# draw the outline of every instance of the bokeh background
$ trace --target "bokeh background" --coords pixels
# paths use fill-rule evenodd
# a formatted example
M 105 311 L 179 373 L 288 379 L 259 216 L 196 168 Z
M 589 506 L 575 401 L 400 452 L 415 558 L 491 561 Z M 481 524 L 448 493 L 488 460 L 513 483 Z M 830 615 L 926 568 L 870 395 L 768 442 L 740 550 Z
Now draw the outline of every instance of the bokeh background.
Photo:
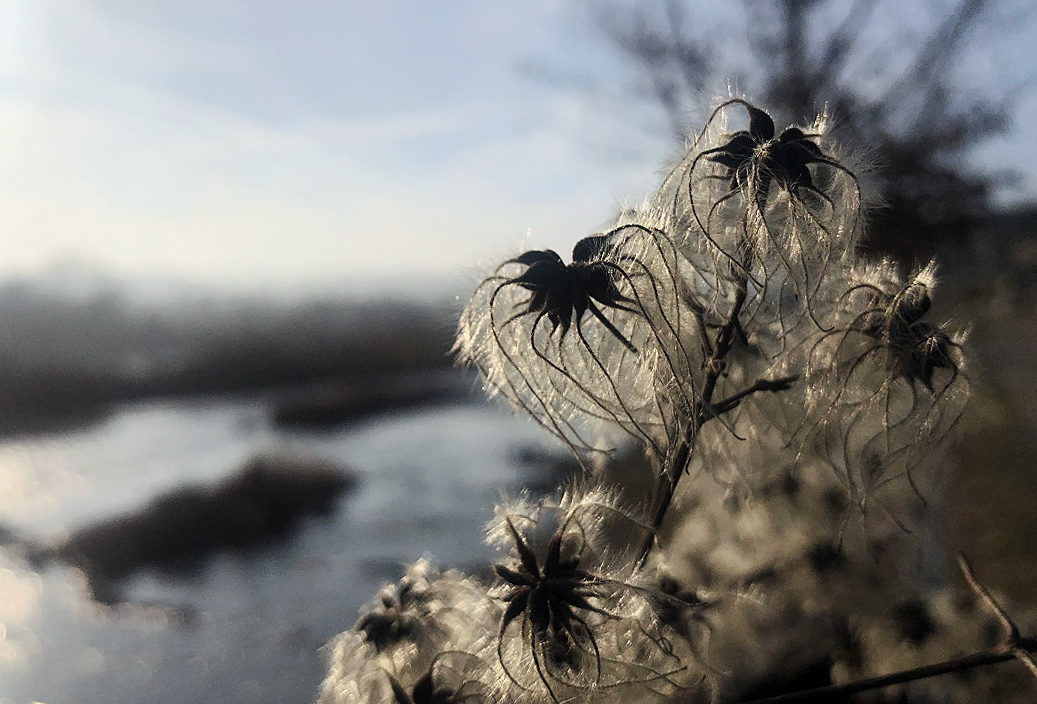
M 443 565 L 482 571 L 491 556 L 479 532 L 501 490 L 549 492 L 573 465 L 538 429 L 485 402 L 470 374 L 453 368 L 449 352 L 457 313 L 481 272 L 524 248 L 563 252 L 650 194 L 719 96 L 742 93 L 773 111 L 783 125 L 829 107 L 839 136 L 858 151 L 876 199 L 867 248 L 911 270 L 936 256 L 943 272 L 936 318 L 970 329 L 974 400 L 955 441 L 959 464 L 948 504 L 949 538 L 968 553 L 987 582 L 1023 601 L 1035 602 L 1037 382 L 1037 23 L 1031 3 L 972 0 L 759 0 L 724 4 L 702 0 L 437 2 L 10 0 L 0 3 L 0 614 L 0 702 L 309 702 L 325 670 L 321 645 L 354 622 L 358 607 L 427 550 Z

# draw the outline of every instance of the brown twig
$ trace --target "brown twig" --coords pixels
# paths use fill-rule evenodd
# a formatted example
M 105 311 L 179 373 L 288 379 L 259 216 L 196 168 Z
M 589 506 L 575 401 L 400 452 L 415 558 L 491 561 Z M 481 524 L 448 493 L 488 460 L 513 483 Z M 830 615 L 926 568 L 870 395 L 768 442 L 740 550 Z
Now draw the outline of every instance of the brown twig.
M 788 389 L 798 376 L 789 376 L 771 380 L 763 379 L 758 380 L 748 387 L 714 404 L 712 399 L 720 378 L 726 370 L 726 359 L 738 335 L 742 334 L 739 319 L 748 296 L 748 267 L 744 266 L 736 281 L 735 297 L 728 318 L 717 334 L 715 342 L 711 345 L 701 314 L 696 315 L 702 336 L 704 348 L 708 355 L 704 364 L 705 374 L 701 393 L 693 411 L 691 422 L 681 435 L 681 439 L 669 461 L 664 463 L 654 497 L 655 508 L 650 526 L 651 530 L 645 537 L 639 549 L 638 565 L 643 566 L 651 549 L 654 545 L 657 533 L 668 510 L 680 478 L 685 472 L 701 426 L 710 420 L 737 407 L 744 398 L 759 392 L 776 392 Z
M 1037 677 L 1037 665 L 1031 655 L 1033 649 L 1022 646 L 1025 640 L 1021 635 L 1018 627 L 1012 620 L 1004 609 L 993 597 L 985 587 L 976 580 L 970 564 L 963 555 L 959 553 L 957 557 L 960 568 L 966 581 L 972 589 L 994 614 L 1001 624 L 1005 634 L 1002 644 L 1012 655 L 1026 666 L 1035 677 Z
M 963 672 L 977 667 L 999 663 L 1014 659 L 1020 660 L 1037 678 L 1037 666 L 1031 654 L 1037 651 L 1037 638 L 1021 636 L 1018 627 L 1003 608 L 976 579 L 970 566 L 964 556 L 958 555 L 958 561 L 964 577 L 969 586 L 997 618 L 1003 627 L 1005 634 L 1003 641 L 994 648 L 933 664 L 839 685 L 832 685 L 760 699 L 751 700 L 743 704 L 773 704 L 827 699 L 837 695 L 847 695 L 955 672 Z
M 651 549 L 655 543 L 656 535 L 668 510 L 678 482 L 685 470 L 695 443 L 700 425 L 713 415 L 704 415 L 711 402 L 718 380 L 725 370 L 725 359 L 732 347 L 735 332 L 739 324 L 739 317 L 748 295 L 748 273 L 742 273 L 737 280 L 735 296 L 728 319 L 719 331 L 711 352 L 705 363 L 706 374 L 692 421 L 684 431 L 677 447 L 671 456 L 672 460 L 662 468 L 654 498 L 655 509 L 652 517 L 651 530 L 644 538 L 639 551 L 638 564 L 643 566 Z
M 703 414 L 700 424 L 709 418 L 705 413 L 715 416 L 735 409 L 745 397 L 758 392 L 775 392 L 788 390 L 800 375 L 791 375 L 774 379 L 759 379 L 749 387 L 726 398 L 702 410 Z
M 743 704 L 772 704 L 818 700 L 825 700 L 836 695 L 847 695 L 941 675 L 953 672 L 960 672 L 986 665 L 994 664 L 1013 659 L 1015 655 L 999 647 L 934 664 L 865 679 L 846 684 L 821 687 L 767 698 L 751 700 Z M 1028 650 L 1037 650 L 1037 639 L 1021 639 Z

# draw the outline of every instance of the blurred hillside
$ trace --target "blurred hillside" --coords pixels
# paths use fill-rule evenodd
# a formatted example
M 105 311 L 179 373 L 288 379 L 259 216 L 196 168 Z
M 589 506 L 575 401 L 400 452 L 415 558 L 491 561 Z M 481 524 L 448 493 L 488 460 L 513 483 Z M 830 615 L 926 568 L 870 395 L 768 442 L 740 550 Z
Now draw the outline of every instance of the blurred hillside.
M 416 403 L 434 403 L 459 394 L 457 380 L 427 373 L 449 369 L 457 310 L 451 296 L 444 292 L 420 299 L 416 292 L 373 297 L 354 294 L 252 297 L 150 290 L 144 291 L 102 276 L 84 276 L 73 271 L 0 283 L 0 435 L 58 430 L 96 419 L 120 403 L 144 399 L 277 391 L 276 423 L 330 425 L 361 415 Z M 1037 339 L 1037 328 L 997 321 L 1030 319 L 1037 297 L 1037 207 L 1025 206 L 986 217 L 965 244 L 945 247 L 938 257 L 941 285 L 938 301 L 958 322 L 973 321 L 977 330 L 987 331 L 979 341 L 983 384 L 996 383 L 987 371 L 998 370 L 997 351 L 1009 326 L 1016 339 Z
M 0 284 L 0 433 L 45 431 L 96 418 L 117 403 L 146 398 L 249 392 L 327 381 L 416 372 L 447 367 L 455 322 L 448 301 L 420 303 L 388 298 L 360 302 L 342 297 L 313 298 L 298 302 L 252 299 L 136 303 L 114 285 L 75 292 L 29 280 Z

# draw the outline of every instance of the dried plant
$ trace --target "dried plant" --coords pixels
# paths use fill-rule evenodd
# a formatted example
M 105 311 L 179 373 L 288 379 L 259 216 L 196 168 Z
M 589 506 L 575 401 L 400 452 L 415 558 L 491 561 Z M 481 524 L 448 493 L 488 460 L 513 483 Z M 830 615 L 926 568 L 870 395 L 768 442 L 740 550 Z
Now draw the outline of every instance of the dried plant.
M 652 201 L 621 216 L 612 229 L 577 241 L 568 264 L 553 250 L 530 251 L 509 259 L 481 282 L 461 316 L 456 353 L 481 373 L 486 389 L 569 445 L 587 471 L 555 500 L 534 501 L 524 496 L 499 506 L 486 534 L 504 555 L 489 581 L 433 572 L 424 561 L 383 594 L 337 642 L 322 701 L 421 702 L 742 701 L 822 684 L 821 696 L 913 682 L 898 692 L 899 701 L 969 701 L 1016 696 L 1010 678 L 916 680 L 1015 657 L 1032 668 L 1032 645 L 966 568 L 966 578 L 993 616 L 951 600 L 948 570 L 931 569 L 947 556 L 938 543 L 940 490 L 946 480 L 944 448 L 969 395 L 963 335 L 929 320 L 935 264 L 905 279 L 889 261 L 867 262 L 855 249 L 865 223 L 858 171 L 833 138 L 826 120 L 778 131 L 767 112 L 739 97 L 722 102 Z M 615 481 L 609 461 L 615 450 L 632 442 L 644 452 L 641 480 Z M 895 651 L 924 666 L 890 675 L 887 653 Z M 985 642 L 983 619 L 1004 624 L 1002 644 Z M 733 132 L 726 126 L 744 113 L 749 125 Z

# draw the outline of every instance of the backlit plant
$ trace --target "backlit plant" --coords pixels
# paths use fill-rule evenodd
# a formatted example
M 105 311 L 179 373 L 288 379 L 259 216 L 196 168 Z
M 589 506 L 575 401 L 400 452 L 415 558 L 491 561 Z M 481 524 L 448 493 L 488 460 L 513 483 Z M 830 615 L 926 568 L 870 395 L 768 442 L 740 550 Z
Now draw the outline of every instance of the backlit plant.
M 397 587 L 389 587 L 337 641 L 321 702 L 413 702 L 740 701 L 947 660 L 945 671 L 967 668 L 954 658 L 980 650 L 988 663 L 1026 654 L 1032 643 L 1008 627 L 1001 642 L 986 642 L 1003 612 L 978 585 L 979 599 L 952 599 L 949 571 L 940 569 L 940 493 L 946 477 L 946 441 L 969 395 L 961 335 L 929 319 L 935 265 L 904 277 L 893 263 L 863 259 L 856 246 L 865 224 L 861 169 L 832 138 L 824 115 L 812 125 L 777 131 L 769 114 L 740 98 L 721 103 L 652 201 L 624 213 L 611 229 L 578 240 L 568 263 L 551 249 L 512 256 L 480 283 L 460 318 L 456 350 L 460 360 L 478 369 L 489 395 L 501 398 L 569 446 L 585 472 L 557 497 L 537 501 L 525 496 L 498 507 L 487 538 L 503 552 L 490 577 L 473 578 L 418 562 Z M 920 680 L 929 673 L 911 673 L 894 687 L 871 692 L 898 701 L 970 701 L 1033 696 L 1002 673 Z M 620 472 L 615 457 L 630 446 L 644 460 Z M 726 124 L 747 115 L 748 125 L 732 132 Z M 892 684 L 865 680 L 862 690 Z

